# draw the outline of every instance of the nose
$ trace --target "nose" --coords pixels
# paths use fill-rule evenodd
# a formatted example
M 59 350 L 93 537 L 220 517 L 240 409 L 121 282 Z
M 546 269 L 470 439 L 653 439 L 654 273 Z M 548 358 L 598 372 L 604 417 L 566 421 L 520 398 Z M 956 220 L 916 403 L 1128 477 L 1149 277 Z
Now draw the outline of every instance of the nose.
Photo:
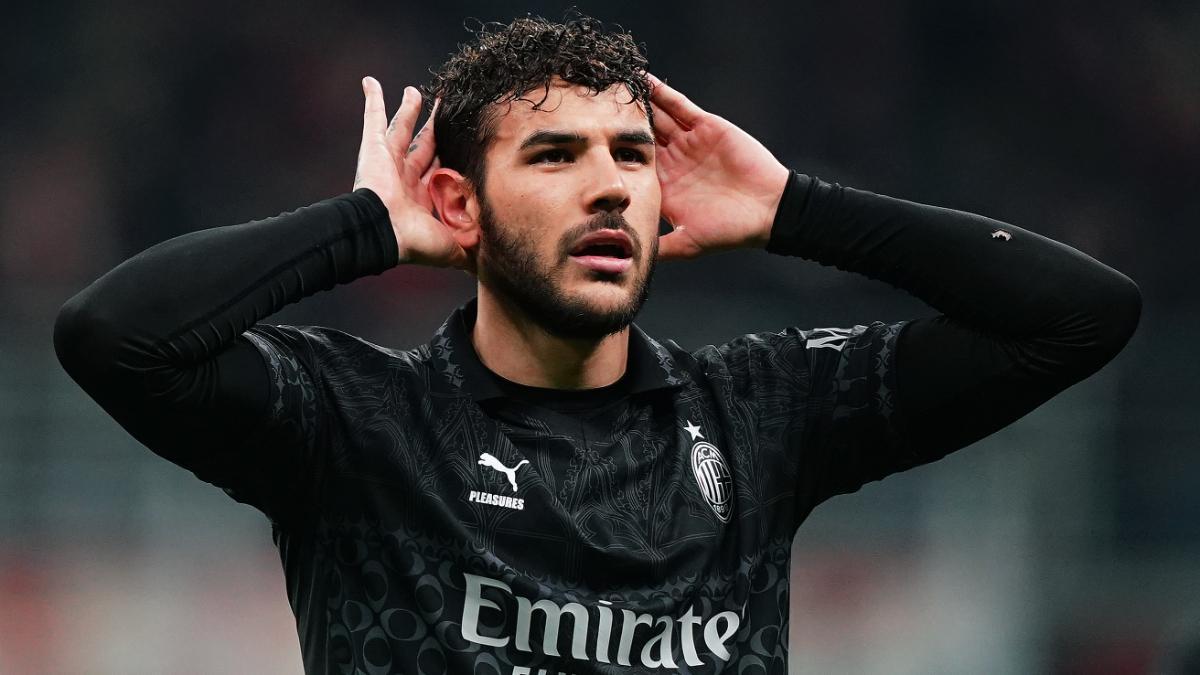
M 620 168 L 611 156 L 606 156 L 597 160 L 594 169 L 592 185 L 587 196 L 587 206 L 590 213 L 612 212 L 621 213 L 630 205 L 630 194 L 624 182 Z

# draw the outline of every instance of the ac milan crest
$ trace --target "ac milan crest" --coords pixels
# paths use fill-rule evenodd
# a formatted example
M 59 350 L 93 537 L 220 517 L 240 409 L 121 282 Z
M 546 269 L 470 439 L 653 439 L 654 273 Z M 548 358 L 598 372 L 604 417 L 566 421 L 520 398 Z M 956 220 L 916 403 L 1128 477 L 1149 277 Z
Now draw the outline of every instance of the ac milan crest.
M 733 504 L 733 483 L 730 471 L 719 449 L 705 440 L 693 445 L 691 456 L 692 469 L 699 488 L 707 503 L 722 522 L 728 522 Z

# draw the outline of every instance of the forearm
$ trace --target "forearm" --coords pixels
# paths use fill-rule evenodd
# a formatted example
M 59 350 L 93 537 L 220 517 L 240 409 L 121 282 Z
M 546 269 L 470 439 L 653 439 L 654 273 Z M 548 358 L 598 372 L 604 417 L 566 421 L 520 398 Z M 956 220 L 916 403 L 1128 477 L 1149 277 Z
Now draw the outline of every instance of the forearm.
M 237 338 L 245 330 L 289 303 L 364 275 L 378 273 L 396 264 L 397 248 L 385 208 L 371 192 L 362 190 L 272 218 L 195 232 L 158 244 L 116 267 L 63 305 L 55 327 L 55 348 L 64 367 L 81 386 L 142 441 L 149 442 L 156 432 L 138 415 L 148 410 L 171 413 L 193 410 L 227 411 L 234 416 L 251 417 L 266 401 L 265 371 L 250 346 Z
M 1124 346 L 1137 324 L 1141 302 L 1137 286 L 1125 276 L 1074 249 L 1018 227 L 973 214 L 909 202 L 793 175 L 781 202 L 767 250 L 802 257 L 890 283 L 919 297 L 944 315 L 910 322 L 897 347 L 898 407 L 905 415 L 912 439 L 932 451 L 943 452 L 976 439 L 1016 419 L 1066 387 L 1099 369 Z

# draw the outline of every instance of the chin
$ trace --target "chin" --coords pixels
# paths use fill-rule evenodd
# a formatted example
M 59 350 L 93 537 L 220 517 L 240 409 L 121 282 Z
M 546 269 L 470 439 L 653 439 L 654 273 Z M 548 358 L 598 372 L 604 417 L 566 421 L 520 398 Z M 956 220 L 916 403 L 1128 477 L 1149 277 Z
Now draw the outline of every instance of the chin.
M 579 339 L 600 339 L 624 330 L 631 324 L 641 308 L 645 298 L 636 296 L 630 289 L 612 287 L 605 289 L 590 289 L 571 294 L 560 294 L 554 310 L 548 311 L 544 305 L 538 321 L 547 331 L 560 337 Z
M 607 275 L 602 276 L 598 275 L 593 278 L 568 288 L 560 287 L 559 292 L 565 297 L 569 297 L 578 301 L 593 302 L 600 304 L 613 304 L 632 300 L 634 293 L 634 285 L 631 279 L 627 278 L 622 279 Z

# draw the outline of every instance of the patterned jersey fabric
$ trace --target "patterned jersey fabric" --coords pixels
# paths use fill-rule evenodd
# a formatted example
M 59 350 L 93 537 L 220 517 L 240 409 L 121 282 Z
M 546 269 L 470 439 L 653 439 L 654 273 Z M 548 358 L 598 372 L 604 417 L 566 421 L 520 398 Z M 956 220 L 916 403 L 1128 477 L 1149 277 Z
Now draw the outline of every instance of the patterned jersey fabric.
M 313 672 L 432 673 L 786 672 L 789 546 L 798 524 L 819 501 L 910 465 L 894 427 L 892 357 L 902 324 L 751 335 L 690 353 L 632 328 L 627 391 L 615 404 L 584 418 L 507 398 L 475 354 L 468 336 L 475 311 L 472 303 L 454 313 L 426 346 L 410 351 L 391 351 L 331 329 L 259 326 L 246 333 L 268 362 L 275 389 L 273 425 L 291 427 L 292 438 L 274 471 L 236 471 L 217 484 L 271 516 L 299 626 L 306 668 Z

